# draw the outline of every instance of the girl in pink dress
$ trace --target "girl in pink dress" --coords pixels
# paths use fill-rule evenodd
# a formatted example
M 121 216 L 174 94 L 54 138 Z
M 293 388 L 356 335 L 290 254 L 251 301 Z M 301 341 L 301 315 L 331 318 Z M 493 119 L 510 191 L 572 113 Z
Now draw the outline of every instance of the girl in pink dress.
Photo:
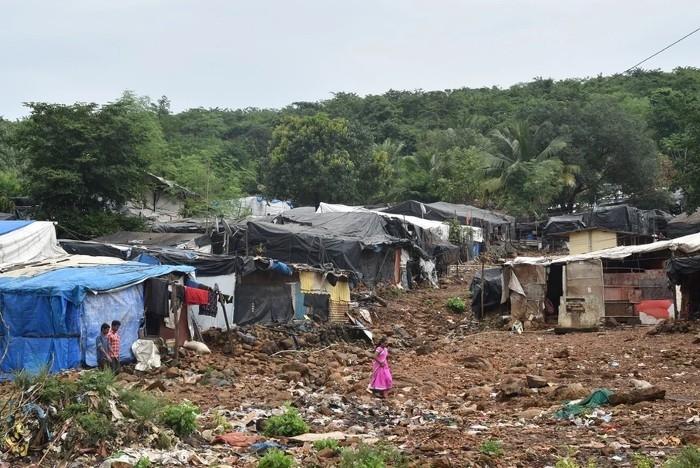
M 388 355 L 387 341 L 386 337 L 382 337 L 379 342 L 375 352 L 375 357 L 373 361 L 373 368 L 371 380 L 368 389 L 382 398 L 387 396 L 388 391 L 392 388 L 393 380 L 387 359 Z

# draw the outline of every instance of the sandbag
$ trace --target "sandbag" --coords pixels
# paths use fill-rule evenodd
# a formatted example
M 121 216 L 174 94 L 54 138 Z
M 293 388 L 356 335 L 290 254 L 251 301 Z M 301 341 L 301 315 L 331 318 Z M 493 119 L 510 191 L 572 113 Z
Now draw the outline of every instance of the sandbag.
M 183 345 L 184 348 L 192 350 L 199 354 L 211 354 L 211 351 L 206 344 L 196 341 L 186 341 Z

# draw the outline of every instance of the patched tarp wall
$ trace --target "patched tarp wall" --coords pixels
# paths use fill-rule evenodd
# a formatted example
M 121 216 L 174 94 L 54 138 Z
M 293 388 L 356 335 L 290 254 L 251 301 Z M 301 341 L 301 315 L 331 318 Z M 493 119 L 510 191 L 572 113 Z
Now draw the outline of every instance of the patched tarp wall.
M 79 366 L 81 361 L 80 324 L 83 308 L 83 304 L 74 304 L 63 297 L 51 296 L 40 296 L 17 294 L 0 294 L 0 350 L 7 350 L 5 357 L 0 363 L 0 371 L 5 374 L 24 369 L 31 373 L 36 373 L 47 365 L 52 373 Z
M 143 285 L 139 284 L 113 292 L 87 296 L 82 306 L 81 335 L 81 347 L 85 364 L 92 367 L 97 366 L 95 341 L 100 332 L 101 323 L 111 323 L 114 319 L 122 322 L 119 331 L 121 339 L 120 360 L 129 362 L 132 358 L 131 346 L 138 337 L 138 331 L 140 323 L 143 317 L 144 305 Z
M 484 279 L 482 282 L 481 271 L 477 272 L 470 285 L 470 291 L 472 299 L 471 304 L 473 314 L 479 314 L 481 307 L 481 294 L 482 286 L 484 289 L 484 310 L 487 311 L 498 307 L 501 303 L 503 292 L 503 270 L 500 268 L 488 268 L 484 270 Z
M 194 268 L 183 266 L 154 266 L 125 261 L 121 264 L 60 268 L 32 276 L 0 276 L 0 349 L 7 347 L 7 355 L 0 365 L 0 369 L 4 374 L 23 369 L 35 372 L 47 364 L 52 372 L 75 367 L 88 357 L 94 359 L 94 339 L 101 323 L 122 320 L 124 325 L 122 344 L 122 357 L 127 358 L 130 354 L 128 346 L 143 315 L 142 282 L 149 278 L 161 276 L 174 272 L 189 273 Z

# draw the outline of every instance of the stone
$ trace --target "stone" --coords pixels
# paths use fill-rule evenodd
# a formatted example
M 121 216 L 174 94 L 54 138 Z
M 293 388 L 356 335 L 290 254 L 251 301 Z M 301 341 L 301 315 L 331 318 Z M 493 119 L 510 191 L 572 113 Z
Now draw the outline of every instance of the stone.
M 582 384 L 578 383 L 574 383 L 572 384 L 562 385 L 556 388 L 550 393 L 550 397 L 555 400 L 560 401 L 569 401 L 574 400 L 588 396 L 590 392 L 589 390 L 585 388 Z
M 465 368 L 475 369 L 482 370 L 488 370 L 493 369 L 493 365 L 486 359 L 480 356 L 475 355 L 471 355 L 464 358 L 462 362 Z
M 548 384 L 547 379 L 541 376 L 533 375 L 526 375 L 527 386 L 530 388 L 542 388 L 547 387 Z
M 338 453 L 334 450 L 330 448 L 324 448 L 317 453 L 317 456 L 322 459 L 334 458 L 337 454 Z
M 167 378 L 175 378 L 179 376 L 181 371 L 177 368 L 173 367 L 169 367 L 168 369 L 167 367 L 165 374 Z
M 302 363 L 298 362 L 291 362 L 285 363 L 282 367 L 282 372 L 286 373 L 289 372 L 295 372 L 299 374 L 304 376 L 309 375 L 310 372 L 308 366 Z
M 416 348 L 416 354 L 419 356 L 427 355 L 432 353 L 434 352 L 434 348 L 432 344 L 430 343 L 426 343 Z
M 298 372 L 293 371 L 289 371 L 284 373 L 279 377 L 289 382 L 294 382 L 301 381 L 302 379 L 302 374 Z
M 568 348 L 564 348 L 560 350 L 556 352 L 555 352 L 553 356 L 556 358 L 561 358 L 559 359 L 568 358 L 570 355 L 570 353 Z

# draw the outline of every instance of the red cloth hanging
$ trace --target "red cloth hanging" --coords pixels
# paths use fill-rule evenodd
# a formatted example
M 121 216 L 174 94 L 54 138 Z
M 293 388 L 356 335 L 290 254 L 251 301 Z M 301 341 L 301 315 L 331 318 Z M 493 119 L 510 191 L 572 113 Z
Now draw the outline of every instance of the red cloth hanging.
M 189 287 L 185 287 L 185 303 L 189 305 L 196 304 L 209 304 L 209 291 L 201 289 Z

